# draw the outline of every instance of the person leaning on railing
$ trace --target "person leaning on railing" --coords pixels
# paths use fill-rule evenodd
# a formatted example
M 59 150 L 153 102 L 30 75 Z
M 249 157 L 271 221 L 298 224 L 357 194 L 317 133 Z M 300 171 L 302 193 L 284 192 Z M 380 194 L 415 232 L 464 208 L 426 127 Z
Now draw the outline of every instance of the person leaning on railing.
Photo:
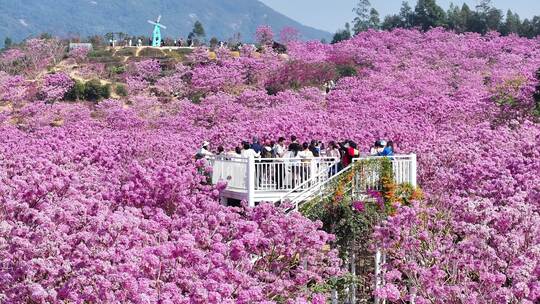
M 305 181 L 310 178 L 311 172 L 311 161 L 314 157 L 313 153 L 310 149 L 310 145 L 306 142 L 304 142 L 302 146 L 302 150 L 298 154 L 301 160 L 301 167 L 300 174 L 301 184 Z
M 392 140 L 387 142 L 384 140 L 377 140 L 371 148 L 370 154 L 373 156 L 393 156 L 395 152 L 394 144 Z
M 326 151 L 326 157 L 329 158 L 340 160 L 341 158 L 341 154 L 337 144 L 336 145 L 335 141 L 330 141 L 332 142 L 329 142 L 328 148 Z M 341 170 L 341 162 L 339 162 L 336 166 L 332 166 L 329 173 L 331 177 L 337 173 L 337 172 Z
M 344 155 L 342 155 L 342 161 L 341 159 L 342 167 L 342 168 L 346 168 L 347 167 L 351 164 L 353 159 L 359 157 L 360 153 L 357 149 L 357 144 L 353 141 L 349 141 L 343 145 L 344 149 Z
M 249 143 L 248 142 L 244 142 L 243 144 L 243 148 L 241 152 L 241 156 L 247 158 L 251 157 L 255 158 L 259 158 L 260 157 L 260 153 L 258 153 L 253 149 L 251 147 Z
M 210 152 L 210 144 L 208 141 L 204 141 L 201 148 L 198 151 L 195 156 L 196 159 L 208 158 L 212 156 L 214 155 L 212 154 L 214 153 Z
M 284 180 L 288 180 L 289 175 L 291 177 L 290 179 L 291 183 L 290 188 L 293 189 L 296 187 L 298 180 L 301 163 L 300 165 L 301 160 L 298 155 L 301 148 L 299 144 L 294 142 L 289 145 L 288 150 L 284 155 L 283 159 L 285 164 L 285 176 Z
M 274 156 L 273 150 L 272 148 L 273 144 L 269 140 L 265 140 L 262 146 L 261 153 L 261 158 L 260 163 L 262 164 L 262 168 L 261 173 L 259 177 L 259 182 L 262 186 L 264 184 L 266 189 L 273 188 L 274 183 L 272 183 L 273 180 L 274 170 L 272 165 Z
M 274 144 L 272 148 L 272 152 L 275 158 L 276 168 L 274 172 L 274 178 L 277 189 L 283 189 L 284 182 L 285 176 L 285 164 L 282 159 L 285 155 L 287 151 L 285 144 L 285 138 L 280 136 L 277 143 Z

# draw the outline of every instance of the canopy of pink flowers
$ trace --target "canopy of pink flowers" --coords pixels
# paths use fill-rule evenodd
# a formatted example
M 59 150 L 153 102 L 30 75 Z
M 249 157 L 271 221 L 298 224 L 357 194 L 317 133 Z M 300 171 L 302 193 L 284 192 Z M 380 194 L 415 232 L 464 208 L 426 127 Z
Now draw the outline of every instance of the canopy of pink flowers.
M 377 229 L 373 239 L 388 255 L 386 284 L 375 293 L 390 300 L 415 298 L 416 303 L 534 303 L 540 299 L 540 127 L 531 114 L 535 106 L 536 71 L 540 68 L 540 41 L 496 35 L 456 34 L 439 30 L 422 33 L 410 30 L 387 32 L 367 32 L 337 45 L 290 42 L 288 60 L 268 51 L 260 55 L 245 46 L 239 58 L 218 53 L 217 60 L 208 60 L 202 48 L 190 58 L 192 67 L 181 65 L 165 72 L 154 62 L 139 63 L 127 77 L 132 96 L 126 101 L 106 100 L 93 109 L 80 104 L 34 102 L 0 112 L 0 302 L 31 302 L 244 303 L 325 301 L 323 297 L 304 288 L 340 273 L 336 253 L 323 247 L 333 237 L 318 230 L 319 226 L 297 215 L 285 216 L 268 204 L 244 211 L 218 205 L 219 188 L 204 185 L 192 158 L 203 139 L 230 149 L 255 135 L 262 138 L 296 135 L 302 140 L 354 139 L 365 152 L 377 138 L 393 139 L 399 153 L 418 153 L 420 182 L 427 199 L 404 208 Z M 329 64 L 354 66 L 357 76 L 341 78 L 327 96 L 322 89 L 323 82 L 335 76 L 328 70 Z M 0 87 L 23 87 L 24 79 L 0 73 Z M 26 95 L 14 89 L 0 92 L 2 100 Z M 195 92 L 204 94 L 198 104 L 186 99 Z M 175 95 L 166 104 L 159 101 L 162 95 Z M 267 87 L 279 88 L 269 96 Z

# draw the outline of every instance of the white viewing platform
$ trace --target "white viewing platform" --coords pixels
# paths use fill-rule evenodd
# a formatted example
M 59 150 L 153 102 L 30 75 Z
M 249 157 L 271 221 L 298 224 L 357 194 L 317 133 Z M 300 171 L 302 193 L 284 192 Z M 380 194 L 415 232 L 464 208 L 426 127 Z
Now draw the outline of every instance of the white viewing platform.
M 222 156 L 214 156 L 208 159 L 212 168 L 212 181 L 214 185 L 221 182 L 227 183 L 227 187 L 222 193 L 222 200 L 226 205 L 230 200 L 247 201 L 249 206 L 253 207 L 260 202 L 277 202 L 286 199 L 294 203 L 298 204 L 320 194 L 318 190 L 352 167 L 350 166 L 339 171 L 339 160 L 335 158 L 320 157 L 307 159 L 291 158 L 247 158 L 226 155 Z M 415 187 L 417 186 L 416 176 L 417 162 L 415 153 L 408 155 L 396 155 L 387 158 L 392 162 L 394 179 L 397 184 L 408 183 Z M 380 189 L 379 172 L 367 172 L 368 178 L 362 182 L 370 189 Z M 355 159 L 353 161 L 382 158 L 369 156 Z

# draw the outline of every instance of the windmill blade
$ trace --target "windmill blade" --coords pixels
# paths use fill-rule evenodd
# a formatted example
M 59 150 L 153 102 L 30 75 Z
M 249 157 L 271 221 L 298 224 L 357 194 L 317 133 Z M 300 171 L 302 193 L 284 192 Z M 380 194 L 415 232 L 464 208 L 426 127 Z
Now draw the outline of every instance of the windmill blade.
M 161 19 L 161 17 L 163 16 L 159 15 L 156 22 L 159 23 Z
M 159 24 L 160 27 L 164 29 L 167 29 L 167 27 L 163 25 Z
M 159 24 L 153 21 L 149 20 L 148 19 L 148 23 L 149 23 L 153 25 L 159 26 Z

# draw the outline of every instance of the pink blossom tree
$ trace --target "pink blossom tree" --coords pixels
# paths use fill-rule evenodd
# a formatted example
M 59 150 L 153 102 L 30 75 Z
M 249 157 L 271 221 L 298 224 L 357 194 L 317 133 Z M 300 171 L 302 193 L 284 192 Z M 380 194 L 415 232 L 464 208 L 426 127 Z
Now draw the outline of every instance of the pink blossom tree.
M 280 32 L 279 37 L 280 35 L 280 42 L 286 45 L 287 45 L 292 42 L 301 40 L 300 39 L 300 35 L 299 31 L 295 28 L 291 27 L 284 27 Z
M 85 62 L 85 61 L 87 58 L 89 53 L 89 49 L 82 47 L 78 47 L 71 49 L 69 52 L 69 56 L 75 60 L 78 64 Z
M 274 41 L 274 33 L 271 27 L 267 25 L 262 25 L 257 28 L 255 35 L 256 39 L 256 40 L 259 44 L 267 46 L 272 44 Z
M 66 93 L 73 87 L 74 83 L 70 76 L 62 72 L 58 72 L 60 73 L 48 74 L 43 78 L 43 84 L 41 88 L 41 92 L 44 100 L 48 102 L 52 102 L 57 101 L 63 99 Z

